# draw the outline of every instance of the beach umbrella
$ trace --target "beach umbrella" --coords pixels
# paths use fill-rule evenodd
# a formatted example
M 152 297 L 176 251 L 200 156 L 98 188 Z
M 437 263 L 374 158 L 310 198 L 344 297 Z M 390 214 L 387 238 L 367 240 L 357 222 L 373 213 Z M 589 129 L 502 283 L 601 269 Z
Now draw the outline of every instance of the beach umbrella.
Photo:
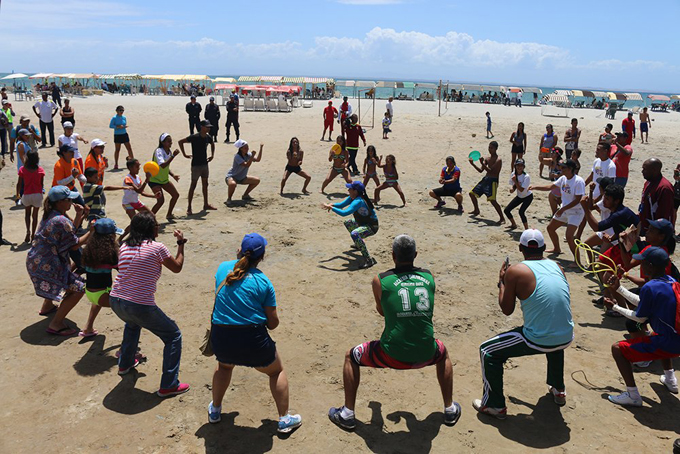
M 592 92 L 595 98 L 606 98 L 608 97 L 608 93 L 601 91 L 594 91 Z
M 477 85 L 465 84 L 464 83 L 463 88 L 466 91 L 479 91 L 479 92 L 483 91 L 483 90 L 481 85 Z M 419 83 L 419 87 L 421 86 Z
M 237 80 L 231 77 L 218 77 L 212 80 L 217 83 L 235 84 Z
M 625 94 L 627 100 L 636 101 L 641 101 L 643 100 L 641 95 L 638 93 L 624 93 L 624 96 Z
M 567 97 L 569 96 L 573 96 L 573 94 L 571 90 L 569 90 L 557 89 L 559 90 L 555 90 L 554 94 Z
M 521 90 L 525 93 L 532 93 L 541 94 L 543 93 L 541 89 L 536 87 L 522 87 Z
M 623 93 L 609 92 L 607 94 L 610 100 L 616 101 L 617 100 L 626 101 L 627 99 L 626 97 Z
M 651 94 L 647 97 L 653 101 L 670 101 L 670 97 L 663 95 L 661 95 Z
M 582 95 L 580 96 L 586 97 L 595 98 L 595 94 L 591 91 L 585 90 L 581 90 Z
M 675 99 L 680 100 L 680 95 L 673 95 L 672 94 L 671 99 Z
M 44 79 L 54 77 L 54 74 L 52 73 L 38 73 L 28 77 L 30 78 L 28 79 Z
M 2 80 L 10 80 L 15 79 L 28 78 L 29 76 L 25 74 L 21 73 L 12 73 L 14 74 L 10 74 L 2 78 Z

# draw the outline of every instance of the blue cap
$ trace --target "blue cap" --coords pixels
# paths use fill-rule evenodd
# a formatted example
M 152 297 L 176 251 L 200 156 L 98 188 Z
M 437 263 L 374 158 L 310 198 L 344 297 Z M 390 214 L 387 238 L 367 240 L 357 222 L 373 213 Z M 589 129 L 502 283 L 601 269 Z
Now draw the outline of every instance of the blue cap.
M 244 236 L 241 245 L 241 253 L 244 254 L 247 252 L 251 252 L 251 257 L 255 259 L 260 258 L 264 254 L 265 250 L 265 246 L 268 244 L 266 239 L 260 235 L 256 233 L 251 233 Z
M 124 232 L 123 229 L 118 228 L 114 220 L 107 218 L 100 218 L 95 221 L 94 227 L 96 233 L 103 234 L 111 234 L 115 233 L 120 235 Z
M 71 191 L 68 187 L 59 185 L 51 188 L 48 193 L 48 199 L 53 202 L 55 202 L 66 199 L 76 199 L 81 195 L 76 191 Z
M 665 219 L 659 219 L 655 220 L 649 221 L 649 225 L 655 228 L 660 231 L 667 236 L 674 234 L 674 229 L 672 224 L 669 220 Z
M 71 152 L 75 154 L 76 149 L 74 147 L 64 144 L 66 145 L 61 145 L 58 150 L 58 153 L 61 154 L 68 152 Z
M 645 261 L 649 263 L 654 266 L 666 266 L 669 261 L 669 257 L 667 253 L 663 248 L 657 247 L 652 246 L 645 249 L 640 253 L 632 255 L 633 259 L 641 261 Z
M 345 184 L 348 189 L 353 189 L 359 192 L 359 193 L 363 193 L 365 191 L 365 187 L 363 183 L 359 181 L 354 181 L 350 183 Z

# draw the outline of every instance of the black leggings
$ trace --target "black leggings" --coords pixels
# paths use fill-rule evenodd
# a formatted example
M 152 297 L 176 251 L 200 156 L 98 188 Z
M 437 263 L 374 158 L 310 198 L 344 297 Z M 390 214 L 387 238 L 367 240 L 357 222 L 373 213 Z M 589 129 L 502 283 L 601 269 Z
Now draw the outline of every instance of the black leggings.
M 527 209 L 533 200 L 533 194 L 531 194 L 523 199 L 517 196 L 508 204 L 504 210 L 505 215 L 511 220 L 513 220 L 513 217 L 511 213 L 512 210 L 521 205 L 519 211 L 519 215 L 523 223 L 527 223 L 527 219 L 525 213 Z

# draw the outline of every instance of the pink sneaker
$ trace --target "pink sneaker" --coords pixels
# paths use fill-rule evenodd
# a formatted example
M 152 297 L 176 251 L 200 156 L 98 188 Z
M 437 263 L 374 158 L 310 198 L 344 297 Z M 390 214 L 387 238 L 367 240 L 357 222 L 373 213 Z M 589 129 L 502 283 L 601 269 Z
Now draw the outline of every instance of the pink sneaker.
M 190 389 L 190 385 L 186 383 L 180 383 L 177 387 L 166 389 L 160 389 L 157 391 L 157 395 L 164 398 L 173 396 L 185 393 Z

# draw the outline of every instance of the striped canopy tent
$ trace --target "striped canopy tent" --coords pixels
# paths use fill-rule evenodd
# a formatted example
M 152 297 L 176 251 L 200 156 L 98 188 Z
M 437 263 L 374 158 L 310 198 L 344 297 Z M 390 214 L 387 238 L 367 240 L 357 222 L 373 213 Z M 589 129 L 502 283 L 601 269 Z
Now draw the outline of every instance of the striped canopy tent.
M 541 94 L 543 93 L 541 89 L 536 87 L 521 87 L 522 91 L 525 93 L 532 93 Z
M 412 82 L 395 82 L 394 85 L 394 96 L 397 97 L 397 90 L 409 90 L 411 91 L 411 96 L 415 96 L 415 88 L 416 84 Z M 409 96 L 400 91 L 399 95 Z
M 652 94 L 651 94 L 647 97 L 653 101 L 670 101 L 671 98 L 666 95 Z
M 624 96 L 625 94 L 627 100 L 636 101 L 643 101 L 643 100 L 642 96 L 638 93 L 624 93 Z
M 282 79 L 282 83 L 285 84 L 303 84 L 304 82 L 304 77 L 283 77 Z
M 463 84 L 463 90 L 468 91 L 479 91 L 479 92 L 483 91 L 482 86 L 480 85 L 467 84 Z
M 555 90 L 554 94 L 561 96 L 570 97 L 568 96 L 573 96 L 573 94 L 571 90 L 567 90 L 560 89 L 556 90 Z
M 212 80 L 206 75 L 203 75 L 185 74 L 187 75 L 182 75 L 180 79 L 177 80 L 190 81 L 208 81 Z
M 100 74 L 99 79 L 106 79 L 133 80 L 141 80 L 142 76 L 139 74 L 114 74 L 112 75 L 101 75 Z
M 572 90 L 572 93 L 574 97 L 583 97 L 594 98 L 595 96 L 592 91 L 584 90 Z
M 554 104 L 556 103 L 560 103 L 565 104 L 569 102 L 568 96 L 563 94 L 559 94 L 556 92 L 543 96 L 542 100 L 546 102 L 549 102 Z
M 592 91 L 594 97 L 599 98 L 608 98 L 608 93 L 601 91 Z
M 336 84 L 337 86 L 348 87 L 354 87 L 356 83 L 354 80 L 338 80 Z
M 485 92 L 500 92 L 502 91 L 502 87 L 501 86 L 483 85 L 482 86 L 482 91 Z
M 218 77 L 212 80 L 216 83 L 230 84 L 234 84 L 236 83 L 236 79 L 231 77 Z
M 438 88 L 438 85 L 437 84 L 429 83 L 416 83 L 416 87 L 422 89 L 434 89 Z
M 277 84 L 281 84 L 283 80 L 283 76 L 261 76 L 260 78 L 260 82 L 265 82 Z
M 354 85 L 356 87 L 370 88 L 374 88 L 376 86 L 376 82 L 372 81 L 356 81 Z
M 519 87 L 508 87 L 506 91 L 512 93 L 523 93 L 524 91 L 525 90 Z
M 10 80 L 27 78 L 29 77 L 28 75 L 21 73 L 15 73 L 2 77 L 2 80 Z
M 49 78 L 54 77 L 54 74 L 52 73 L 38 73 L 28 77 L 30 78 L 28 79 L 45 79 Z
M 335 83 L 334 79 L 325 77 L 304 77 L 302 81 L 302 83 L 315 85 L 316 84 L 326 84 L 331 85 Z
M 608 92 L 607 94 L 610 100 L 615 101 L 626 101 L 627 99 L 625 95 L 626 94 L 615 92 Z
M 142 79 L 149 80 L 162 80 L 160 79 L 164 76 L 160 75 L 144 75 L 143 74 Z
M 378 81 L 375 83 L 375 87 L 378 88 L 394 88 L 395 84 L 395 82 L 385 81 Z

